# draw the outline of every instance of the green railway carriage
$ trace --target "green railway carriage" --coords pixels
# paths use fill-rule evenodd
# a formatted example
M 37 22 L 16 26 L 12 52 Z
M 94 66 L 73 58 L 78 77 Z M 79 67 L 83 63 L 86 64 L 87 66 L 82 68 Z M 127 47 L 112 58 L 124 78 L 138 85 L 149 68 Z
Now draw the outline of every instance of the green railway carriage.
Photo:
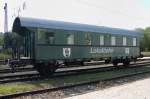
M 24 43 L 19 47 L 23 49 L 23 50 L 20 56 L 22 56 L 28 59 L 32 60 L 32 63 L 39 72 L 44 75 L 47 74 L 54 72 L 58 66 L 62 62 L 66 64 L 71 63 L 82 63 L 85 61 L 95 60 L 99 60 L 103 59 L 107 62 L 111 62 L 115 65 L 116 65 L 120 62 L 124 63 L 124 65 L 128 65 L 129 63 L 132 59 L 136 59 L 140 54 L 139 41 L 140 37 L 140 33 L 134 31 L 114 28 L 110 28 L 101 26 L 97 26 L 81 24 L 65 22 L 55 21 L 27 18 L 19 18 L 19 17 L 15 19 L 13 26 L 13 32 L 15 32 L 20 35 L 23 39 Z M 23 57 L 18 57 L 21 58 Z

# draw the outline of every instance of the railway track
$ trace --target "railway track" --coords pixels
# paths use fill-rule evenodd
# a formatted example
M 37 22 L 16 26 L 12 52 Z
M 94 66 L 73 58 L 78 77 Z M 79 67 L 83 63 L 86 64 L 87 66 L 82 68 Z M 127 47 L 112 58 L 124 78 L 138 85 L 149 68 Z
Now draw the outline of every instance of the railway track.
M 22 67 L 16 68 L 15 72 L 21 72 L 32 71 L 36 70 L 32 67 L 34 66 L 30 66 L 28 67 Z M 103 65 L 106 63 L 103 61 L 93 61 L 91 62 L 85 62 L 85 66 L 98 65 Z M 0 70 L 0 74 L 3 73 L 13 73 L 12 69 L 8 67 L 7 68 L 1 69 Z M 150 59 L 149 58 L 143 59 L 139 58 L 137 62 L 145 61 L 149 61 Z M 69 65 L 69 67 L 80 67 L 82 65 Z M 0 60 L 0 66 L 1 64 L 2 63 L 7 63 L 7 60 Z M 62 65 L 64 66 L 59 67 L 62 68 L 68 68 L 68 66 Z
M 8 61 L 8 59 L 2 59 L 4 60 L 0 60 L 0 65 L 5 65 Z
M 14 71 L 17 72 L 21 72 L 32 71 L 36 70 L 32 67 L 25 67 L 21 68 L 18 68 Z M 0 74 L 5 73 L 13 73 L 11 69 L 9 68 L 4 69 L 0 70 Z
M 15 73 L 20 72 L 34 71 L 35 71 L 34 67 L 32 66 L 28 66 L 26 67 L 22 67 L 16 68 Z M 95 61 L 91 62 L 85 62 L 85 66 L 84 64 L 85 68 L 86 66 L 97 65 L 103 65 L 106 63 L 103 61 Z M 0 74 L 7 73 L 14 73 L 11 68 L 7 67 L 8 68 L 0 69 Z M 136 62 L 149 61 L 150 59 L 149 58 L 145 59 L 140 59 L 142 58 L 138 59 L 138 61 Z M 81 65 L 70 65 L 69 67 L 81 67 Z M 68 68 L 68 66 L 62 65 L 64 66 L 59 67 L 62 68 Z M 5 60 L 0 60 L 3 61 Z M 107 65 L 108 65 L 108 64 L 107 63 Z M 83 66 L 82 65 L 82 67 L 83 67 Z
M 33 71 L 37 71 L 33 68 L 35 67 L 23 67 L 19 68 L 16 68 L 15 72 L 13 72 L 10 68 L 0 69 L 0 74 L 9 73 L 13 73 L 22 72 Z M 99 63 L 86 63 L 85 67 L 86 66 L 97 65 L 104 65 L 104 63 L 100 62 L 102 63 L 97 62 Z M 80 65 L 72 65 L 69 67 L 80 67 Z M 62 66 L 59 68 L 69 68 L 66 66 Z
M 92 73 L 101 72 L 110 71 L 114 71 L 120 69 L 125 69 L 125 67 L 122 67 L 120 64 L 120 67 L 111 66 L 111 65 L 107 67 L 99 67 L 101 66 L 93 67 L 89 67 L 89 66 L 86 68 L 80 68 L 72 69 L 72 68 L 67 70 L 65 69 L 59 69 L 55 74 L 48 77 L 42 77 L 36 72 L 29 72 L 28 74 L 26 73 L 11 75 L 0 76 L 0 84 L 5 83 L 18 82 L 23 81 L 21 82 L 26 81 L 41 80 L 41 79 L 52 78 L 67 76 L 77 75 L 84 74 Z M 137 68 L 142 67 L 146 65 L 150 65 L 150 62 L 143 62 L 145 63 L 131 64 L 131 67 L 126 67 L 126 69 L 131 68 Z
M 70 88 L 81 86 L 85 85 L 94 84 L 98 83 L 102 81 L 105 82 L 103 81 L 108 81 L 115 80 L 128 77 L 142 74 L 150 73 L 150 70 L 146 70 L 142 71 L 135 71 L 131 73 L 127 74 L 112 76 L 114 77 L 102 78 L 90 81 L 79 82 L 74 84 L 69 84 L 61 86 L 50 88 L 41 89 L 30 91 L 23 92 L 10 94 L 0 96 L 0 98 L 6 99 L 8 98 L 12 98 L 22 96 L 24 96 L 36 94 L 41 94 L 43 93 L 56 91 L 65 89 Z
M 15 73 L 18 72 L 22 72 L 31 71 L 35 71 L 34 67 L 32 66 L 28 67 L 22 67 L 16 68 Z M 102 65 L 106 63 L 99 61 L 101 62 L 97 61 L 99 62 L 95 61 L 97 62 L 87 62 L 86 61 L 85 66 L 98 65 Z M 1 69 L 0 70 L 0 74 L 3 73 L 13 73 L 12 69 L 8 67 L 7 68 Z M 82 65 L 70 65 L 69 67 L 79 67 Z M 64 66 L 59 67 L 62 68 L 68 68 L 68 66 L 62 65 Z

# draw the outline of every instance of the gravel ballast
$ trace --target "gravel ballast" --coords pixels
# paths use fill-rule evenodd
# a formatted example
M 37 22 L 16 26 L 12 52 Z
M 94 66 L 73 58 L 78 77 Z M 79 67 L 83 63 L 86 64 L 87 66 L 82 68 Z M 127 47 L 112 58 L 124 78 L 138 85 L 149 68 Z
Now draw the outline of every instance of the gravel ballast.
M 109 88 L 102 90 L 95 91 L 91 92 L 81 95 L 71 97 L 67 98 L 63 98 L 66 99 L 150 99 L 150 78 L 145 79 L 141 80 L 126 84 L 119 86 L 117 86 Z
M 14 99 L 61 99 L 66 97 L 70 97 L 84 94 L 91 92 L 97 91 L 98 90 L 102 91 L 106 89 L 106 90 L 111 88 L 112 86 L 112 90 L 114 88 L 120 87 L 120 85 L 122 86 L 130 84 L 134 85 L 133 84 L 134 82 L 143 81 L 145 80 L 143 79 L 149 79 L 150 75 L 150 74 L 145 74 L 137 76 L 136 76 L 124 78 L 122 79 L 114 80 L 105 82 L 101 82 L 97 84 L 87 85 L 73 88 L 69 89 L 62 90 L 60 91 L 50 92 L 42 94 L 34 95 L 25 96 L 16 98 Z M 120 99 L 122 99 L 121 97 Z M 133 97 L 132 99 L 134 99 Z M 142 99 L 144 99 L 143 97 Z

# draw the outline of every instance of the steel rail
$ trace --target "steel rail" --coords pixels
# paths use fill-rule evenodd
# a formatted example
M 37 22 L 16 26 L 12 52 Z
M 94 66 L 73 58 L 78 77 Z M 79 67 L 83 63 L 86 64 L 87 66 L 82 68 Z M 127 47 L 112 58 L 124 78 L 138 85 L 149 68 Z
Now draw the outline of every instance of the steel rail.
M 36 70 L 32 67 L 23 67 L 25 68 L 19 67 L 21 68 L 16 68 L 15 73 L 18 72 L 32 71 Z M 84 67 L 94 65 L 103 65 L 106 63 L 102 62 L 98 62 L 100 61 L 96 62 L 92 63 L 94 62 L 85 62 L 85 65 L 81 67 Z M 13 73 L 11 69 L 12 68 L 7 68 L 5 69 L 0 69 L 0 74 L 3 73 Z M 150 59 L 138 59 L 138 61 L 136 62 L 146 61 L 150 60 Z M 79 67 L 82 65 L 69 65 L 69 67 Z M 59 67 L 61 68 L 68 68 L 68 66 L 64 66 L 66 65 Z M 111 64 L 110 63 L 110 65 L 111 65 Z
M 14 71 L 16 72 L 20 72 L 31 71 L 36 70 L 32 67 L 27 67 L 29 68 L 18 68 Z M 11 69 L 7 68 L 8 69 L 4 69 L 0 70 L 0 74 L 5 73 L 13 73 Z
M 142 64 L 144 63 L 136 64 L 132 64 L 132 67 L 125 67 L 127 68 L 123 67 L 118 67 L 116 68 L 115 66 L 103 67 L 90 68 L 86 69 L 86 68 L 81 69 L 77 69 L 60 71 L 56 72 L 55 74 L 48 77 L 41 77 L 38 73 L 32 74 L 33 73 L 27 74 L 17 75 L 1 76 L 0 77 L 0 84 L 5 83 L 15 82 L 22 81 L 29 81 L 43 79 L 48 78 L 52 78 L 61 77 L 68 76 L 77 75 L 91 73 L 95 73 L 100 72 L 113 71 L 121 69 L 137 68 L 144 67 L 142 66 L 150 65 L 150 62 L 147 63 L 145 64 L 146 63 Z
M 104 81 L 108 81 L 115 80 L 128 77 L 134 76 L 142 74 L 150 73 L 150 69 L 149 71 L 145 71 L 128 74 L 125 74 L 121 76 L 117 76 L 109 78 L 103 78 L 91 81 L 87 81 L 74 84 L 70 84 L 63 86 L 62 86 L 51 88 L 40 89 L 36 90 L 23 92 L 10 94 L 5 95 L 1 95 L 0 98 L 2 99 L 13 98 L 21 96 L 24 96 L 36 94 L 42 94 L 43 93 L 56 91 L 64 89 L 76 87 L 85 85 L 94 84 Z

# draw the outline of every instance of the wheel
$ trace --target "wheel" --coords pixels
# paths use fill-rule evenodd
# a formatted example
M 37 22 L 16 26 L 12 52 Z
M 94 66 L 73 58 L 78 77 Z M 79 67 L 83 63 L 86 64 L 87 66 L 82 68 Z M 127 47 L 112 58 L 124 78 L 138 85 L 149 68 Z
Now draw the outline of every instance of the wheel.
M 116 59 L 112 61 L 113 65 L 114 66 L 118 66 L 118 60 Z
M 123 65 L 127 67 L 130 65 L 130 60 L 128 59 L 124 59 L 123 61 Z
M 56 63 L 54 64 L 49 64 L 47 67 L 47 68 L 49 71 L 49 73 L 50 75 L 54 73 L 58 67 L 58 64 Z
M 56 70 L 58 66 L 54 64 L 53 65 L 51 64 L 52 65 L 49 64 L 39 63 L 35 65 L 35 67 L 42 77 L 43 76 L 49 76 L 53 74 Z
M 82 62 L 81 60 L 80 65 L 83 66 L 85 65 L 83 60 Z
M 105 64 L 109 64 L 110 62 L 109 58 L 108 60 L 107 58 L 105 61 Z
M 40 63 L 36 63 L 34 67 L 35 67 L 35 68 L 40 74 L 41 75 L 45 75 L 45 71 L 43 67 L 44 67 L 44 64 Z
M 69 66 L 69 62 L 64 62 L 65 66 Z
M 133 58 L 134 63 L 136 63 L 137 59 L 138 58 Z

